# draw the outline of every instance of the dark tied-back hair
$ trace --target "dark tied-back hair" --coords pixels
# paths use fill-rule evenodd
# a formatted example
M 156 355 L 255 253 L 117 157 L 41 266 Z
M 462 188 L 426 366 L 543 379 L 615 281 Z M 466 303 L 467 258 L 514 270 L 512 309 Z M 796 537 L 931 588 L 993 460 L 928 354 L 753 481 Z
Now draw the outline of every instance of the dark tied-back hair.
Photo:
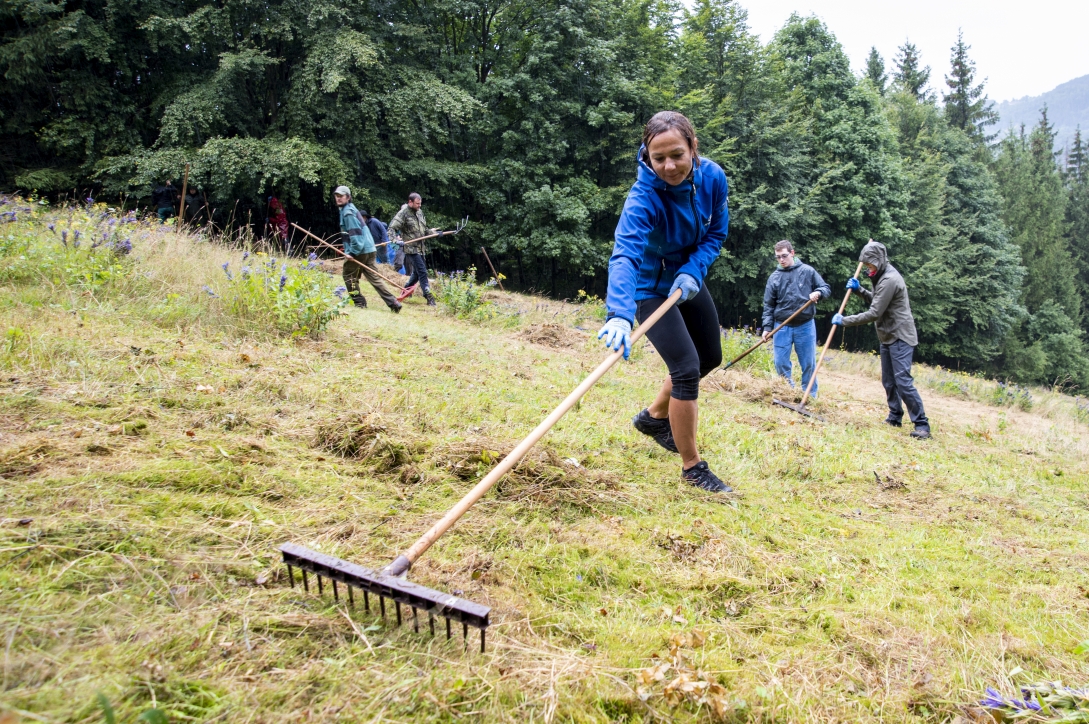
M 693 156 L 693 165 L 697 166 L 701 163 L 698 151 L 698 141 L 694 127 L 688 118 L 682 114 L 674 111 L 662 111 L 655 114 L 645 125 L 642 141 L 643 149 L 643 161 L 650 166 L 649 149 L 650 142 L 659 134 L 672 130 L 677 130 L 686 141 Z

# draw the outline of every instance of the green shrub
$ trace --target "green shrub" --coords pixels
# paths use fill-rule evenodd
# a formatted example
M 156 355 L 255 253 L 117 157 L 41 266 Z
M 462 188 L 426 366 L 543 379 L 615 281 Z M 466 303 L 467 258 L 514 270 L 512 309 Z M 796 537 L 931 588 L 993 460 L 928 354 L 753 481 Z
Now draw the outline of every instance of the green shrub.
M 476 283 L 476 267 L 471 267 L 466 271 L 459 270 L 449 274 L 438 273 L 438 283 L 436 287 L 436 295 L 440 303 L 447 312 L 457 317 L 480 321 L 494 318 L 497 313 L 495 305 L 484 299 L 485 292 L 496 284 L 495 278 L 490 279 L 486 285 Z
M 232 272 L 229 261 L 222 264 L 225 280 L 218 285 L 218 292 L 210 286 L 204 285 L 204 291 L 211 296 L 221 298 L 227 310 L 237 318 L 258 324 L 264 324 L 281 332 L 293 336 L 319 336 L 349 302 L 344 287 L 333 288 L 328 275 L 319 269 L 314 254 L 304 267 L 293 266 L 260 253 L 252 255 L 244 251 L 238 273 Z

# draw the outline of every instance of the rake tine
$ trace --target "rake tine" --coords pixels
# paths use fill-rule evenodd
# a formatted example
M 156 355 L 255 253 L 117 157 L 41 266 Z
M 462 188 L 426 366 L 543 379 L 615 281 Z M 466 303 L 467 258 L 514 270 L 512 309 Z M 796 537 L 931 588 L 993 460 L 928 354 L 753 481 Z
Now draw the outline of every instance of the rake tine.
M 448 640 L 452 639 L 451 638 L 451 625 L 450 618 L 446 616 L 446 632 Z
M 350 607 L 354 610 L 354 601 L 353 588 L 351 585 L 347 585 L 348 591 Z
M 381 615 L 384 621 L 386 618 L 386 614 L 385 601 L 384 597 L 380 595 L 379 599 L 381 611 Z
M 368 593 L 364 588 L 363 593 L 366 611 L 369 615 L 370 610 L 369 607 L 369 598 Z
M 293 570 L 292 566 L 288 565 L 287 568 L 288 568 L 289 576 L 290 587 L 294 589 L 294 579 Z
M 481 633 L 480 648 L 480 652 L 483 654 L 485 651 L 485 639 L 486 629 L 480 629 Z
M 414 607 L 412 607 L 413 620 L 414 632 L 417 633 L 419 632 L 418 620 L 417 613 L 417 609 Z
M 466 649 L 467 651 L 467 632 L 468 626 L 464 621 L 463 624 L 463 641 Z
M 402 619 L 400 605 L 400 601 L 395 601 L 396 612 L 397 618 L 397 625 L 399 628 L 402 624 Z
M 307 573 L 305 569 L 299 569 L 301 570 L 304 589 L 309 594 L 309 587 L 308 582 Z
M 319 592 L 319 596 L 323 596 L 323 588 L 322 577 L 319 575 L 317 575 L 318 586 Z
M 433 639 L 435 635 L 434 622 L 433 613 L 429 610 L 428 612 L 429 616 L 429 622 L 430 632 Z
M 336 579 L 331 579 L 334 598 L 335 602 L 339 602 L 337 583 Z

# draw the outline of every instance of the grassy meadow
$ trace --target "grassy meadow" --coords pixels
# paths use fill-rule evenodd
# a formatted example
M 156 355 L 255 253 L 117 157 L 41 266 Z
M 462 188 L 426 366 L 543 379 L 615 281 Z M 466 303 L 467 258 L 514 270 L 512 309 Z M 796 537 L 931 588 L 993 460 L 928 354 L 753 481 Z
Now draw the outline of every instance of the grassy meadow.
M 360 610 L 289 587 L 275 547 L 289 540 L 374 568 L 393 559 L 544 417 L 604 355 L 595 340 L 600 304 L 574 304 L 485 290 L 486 304 L 459 316 L 411 298 L 399 316 L 384 309 L 371 291 L 367 310 L 337 308 L 331 290 L 341 282 L 292 260 L 288 290 L 299 278 L 298 304 L 335 310 L 324 333 L 235 302 L 222 263 L 239 275 L 243 250 L 135 221 L 124 222 L 132 250 L 99 263 L 87 251 L 92 236 L 118 243 L 104 206 L 60 210 L 8 198 L 13 220 L 0 220 L 0 674 L 0 722 L 178 721 L 819 722 L 991 722 L 976 705 L 989 686 L 1011 696 L 1026 682 L 1089 683 L 1089 429 L 1083 400 L 1037 389 L 1021 390 L 941 369 L 917 369 L 935 438 L 921 442 L 883 424 L 885 409 L 875 356 L 833 352 L 821 377 L 820 423 L 770 404 L 772 395 L 790 395 L 763 351 L 702 383 L 700 441 L 703 456 L 738 492 L 716 497 L 683 484 L 678 460 L 630 428 L 630 418 L 651 400 L 665 368 L 647 343 L 605 377 L 535 450 L 412 569 L 412 580 L 494 607 L 487 651 L 385 624 Z M 86 244 L 75 251 L 59 235 L 79 229 Z M 744 332 L 729 332 L 729 351 L 747 346 Z

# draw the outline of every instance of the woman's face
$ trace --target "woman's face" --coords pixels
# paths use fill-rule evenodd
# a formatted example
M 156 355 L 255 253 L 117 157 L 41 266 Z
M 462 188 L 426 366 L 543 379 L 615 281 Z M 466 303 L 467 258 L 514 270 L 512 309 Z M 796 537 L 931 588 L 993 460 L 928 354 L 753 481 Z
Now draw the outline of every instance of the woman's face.
M 657 175 L 668 184 L 672 186 L 678 185 L 685 181 L 691 172 L 693 163 L 692 153 L 685 139 L 677 129 L 671 129 L 659 134 L 652 139 L 647 149 L 652 168 Z

